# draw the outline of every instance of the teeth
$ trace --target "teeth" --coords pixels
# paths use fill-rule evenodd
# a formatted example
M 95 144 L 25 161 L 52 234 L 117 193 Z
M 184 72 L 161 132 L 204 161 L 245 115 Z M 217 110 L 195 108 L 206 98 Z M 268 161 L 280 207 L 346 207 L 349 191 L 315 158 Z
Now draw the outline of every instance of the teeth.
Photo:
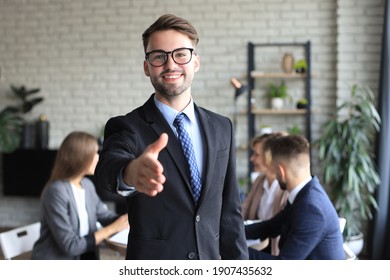
M 173 76 L 165 76 L 165 78 L 172 79 L 174 79 L 180 77 L 180 75 L 175 75 Z

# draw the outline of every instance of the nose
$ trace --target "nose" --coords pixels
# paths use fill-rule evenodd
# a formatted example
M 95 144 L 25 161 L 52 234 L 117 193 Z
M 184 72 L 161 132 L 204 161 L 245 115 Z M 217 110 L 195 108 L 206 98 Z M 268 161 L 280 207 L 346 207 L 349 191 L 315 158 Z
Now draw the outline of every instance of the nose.
M 176 64 L 176 63 L 173 59 L 172 53 L 168 53 L 167 56 L 167 61 L 164 66 L 169 69 L 174 68 L 172 67 L 170 66 L 175 66 Z

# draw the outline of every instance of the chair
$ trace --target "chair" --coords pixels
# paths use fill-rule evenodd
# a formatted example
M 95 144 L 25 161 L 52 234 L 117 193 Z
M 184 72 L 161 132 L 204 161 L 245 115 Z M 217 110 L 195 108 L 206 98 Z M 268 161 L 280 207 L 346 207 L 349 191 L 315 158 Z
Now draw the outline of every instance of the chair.
M 356 260 L 357 258 L 354 252 L 350 249 L 346 243 L 343 243 L 343 247 L 346 259 L 349 260 Z M 346 219 L 344 218 L 339 217 L 340 229 L 342 233 L 343 233 L 346 223 Z
M 26 226 L 19 227 L 6 232 L 0 233 L 0 243 L 5 260 L 6 259 L 10 260 L 15 257 L 32 250 L 34 243 L 38 240 L 40 233 L 40 221 Z

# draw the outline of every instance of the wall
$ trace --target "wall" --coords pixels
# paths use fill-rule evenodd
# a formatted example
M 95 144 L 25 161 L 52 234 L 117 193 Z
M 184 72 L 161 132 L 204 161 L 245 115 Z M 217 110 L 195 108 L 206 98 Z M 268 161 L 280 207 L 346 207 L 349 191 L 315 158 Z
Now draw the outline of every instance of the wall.
M 233 119 L 233 89 L 228 81 L 233 75 L 245 81 L 247 57 L 246 47 L 249 40 L 255 43 L 276 42 L 299 42 L 312 40 L 312 68 L 314 75 L 312 86 L 313 108 L 317 109 L 313 119 L 313 139 L 318 137 L 323 124 L 334 110 L 339 97 L 344 97 L 347 91 L 347 84 L 356 81 L 365 82 L 377 89 L 380 54 L 380 38 L 382 30 L 384 0 L 334 0 L 330 1 L 314 0 L 212 0 L 185 1 L 181 0 L 164 1 L 106 0 L 34 0 L 0 0 L 0 107 L 15 102 L 8 96 L 10 84 L 40 87 L 45 100 L 42 104 L 36 106 L 26 119 L 34 119 L 40 114 L 46 114 L 50 122 L 50 148 L 56 148 L 71 130 L 84 130 L 99 135 L 107 119 L 112 116 L 126 113 L 143 104 L 153 91 L 142 70 L 143 56 L 141 33 L 162 13 L 173 13 L 190 20 L 199 31 L 200 42 L 197 50 L 201 57 L 201 69 L 196 78 L 192 91 L 196 103 Z M 0 196 L 0 226 L 14 226 L 37 220 L 39 200 L 14 197 L 4 197 Z M 240 119 L 236 134 L 238 144 L 247 143 L 245 121 Z M 237 171 L 239 175 L 246 174 L 246 153 L 237 152 Z M 237 102 L 240 109 L 245 103 L 245 96 Z M 318 165 L 313 161 L 315 171 Z

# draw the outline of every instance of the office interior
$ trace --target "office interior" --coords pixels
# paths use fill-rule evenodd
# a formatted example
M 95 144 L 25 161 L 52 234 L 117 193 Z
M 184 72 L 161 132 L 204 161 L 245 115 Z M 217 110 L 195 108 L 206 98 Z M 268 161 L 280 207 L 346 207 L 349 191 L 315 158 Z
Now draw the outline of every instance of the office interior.
M 248 162 L 249 136 L 260 134 L 264 127 L 270 127 L 275 131 L 297 128 L 313 142 L 322 136 L 325 123 L 331 118 L 340 104 L 349 97 L 354 84 L 368 86 L 375 95 L 375 105 L 382 117 L 381 131 L 372 141 L 373 153 L 382 181 L 375 193 L 379 207 L 373 218 L 364 223 L 364 247 L 360 255 L 361 259 L 390 259 L 389 178 L 389 134 L 388 127 L 390 103 L 389 74 L 389 0 L 276 0 L 246 0 L 242 1 L 222 0 L 187 1 L 123 0 L 48 1 L 0 0 L 0 109 L 18 102 L 12 94 L 11 85 L 40 89 L 38 96 L 44 99 L 23 116 L 27 122 L 38 122 L 43 115 L 49 125 L 46 145 L 41 147 L 36 143 L 29 143 L 12 154 L 0 153 L 0 228 L 11 229 L 36 222 L 39 218 L 39 194 L 49 173 L 55 152 L 66 135 L 73 130 L 82 130 L 101 138 L 106 121 L 113 116 L 124 114 L 142 105 L 154 91 L 143 71 L 144 54 L 141 36 L 145 29 L 162 14 L 170 13 L 189 19 L 199 31 L 200 40 L 196 51 L 201 56 L 201 70 L 196 74 L 192 89 L 195 103 L 232 119 L 235 130 L 238 186 L 244 195 L 248 190 L 248 176 L 251 172 Z M 284 109 L 293 111 L 301 97 L 308 97 L 306 79 L 310 79 L 310 119 L 306 113 L 279 116 L 260 112 L 269 106 L 262 95 L 269 81 L 257 82 L 252 90 L 248 91 L 250 78 L 248 49 L 251 44 L 276 45 L 272 47 L 257 48 L 255 57 L 256 71 L 263 73 L 285 73 L 291 71 L 283 69 L 283 56 L 291 53 L 295 62 L 307 58 L 304 47 L 308 42 L 310 47 L 310 77 L 296 80 L 283 76 L 276 79 L 286 80 L 292 98 L 285 101 Z M 317 150 L 312 146 L 312 170 L 320 179 L 323 172 Z M 102 190 L 101 195 L 110 208 L 122 211 L 121 201 Z M 252 124 L 248 119 L 248 106 L 261 110 Z M 238 81 L 239 85 L 232 83 L 232 77 Z

